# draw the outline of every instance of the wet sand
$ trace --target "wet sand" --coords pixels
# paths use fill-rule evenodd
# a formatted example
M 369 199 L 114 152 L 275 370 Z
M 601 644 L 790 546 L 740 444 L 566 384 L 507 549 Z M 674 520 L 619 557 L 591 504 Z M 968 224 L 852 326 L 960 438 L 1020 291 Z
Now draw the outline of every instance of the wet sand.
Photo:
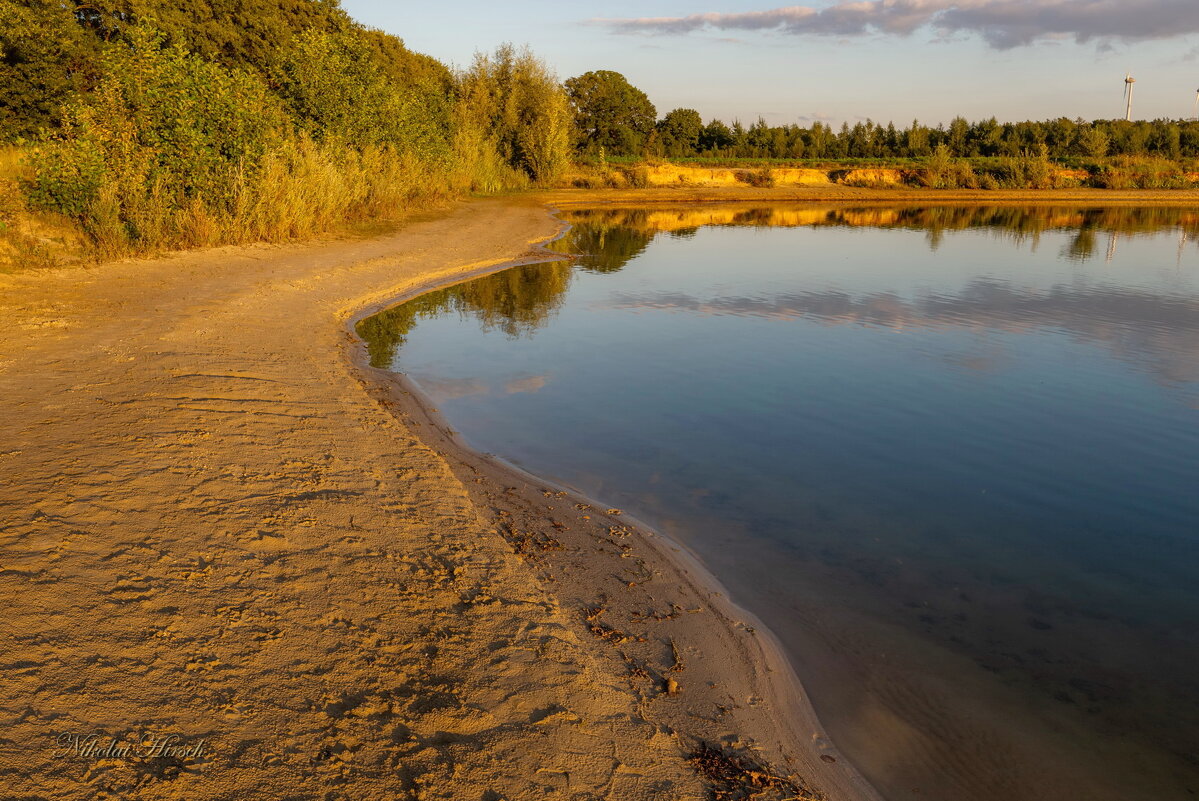
M 433 286 L 543 255 L 533 249 L 559 228 L 536 197 L 467 202 L 377 238 L 281 247 L 230 248 L 81 269 L 20 273 L 0 277 L 0 306 L 8 326 L 0 342 L 0 583 L 6 603 L 0 781 L 14 797 L 246 799 L 320 795 L 341 798 L 703 798 L 711 789 L 686 758 L 705 742 L 756 760 L 740 780 L 773 785 L 775 797 L 874 798 L 871 791 L 825 737 L 772 637 L 731 604 L 688 555 L 625 519 L 459 447 L 395 376 L 364 366 L 364 349 L 349 328 L 362 315 Z M 155 757 L 149 743 L 173 734 L 187 751 Z M 94 734 L 103 754 L 76 745 Z

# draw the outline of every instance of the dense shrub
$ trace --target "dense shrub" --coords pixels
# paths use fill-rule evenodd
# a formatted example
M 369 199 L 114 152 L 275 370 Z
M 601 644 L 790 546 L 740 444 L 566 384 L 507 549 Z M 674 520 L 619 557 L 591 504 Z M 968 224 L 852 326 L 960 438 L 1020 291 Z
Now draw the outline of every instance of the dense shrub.
M 773 187 L 775 184 L 775 177 L 773 171 L 768 166 L 757 170 L 737 170 L 734 174 L 737 180 L 754 187 L 764 188 Z
M 257 77 L 237 69 L 227 69 L 192 55 L 179 46 L 164 46 L 160 36 L 142 28 L 130 32 L 129 43 L 108 48 L 101 61 L 101 77 L 94 91 L 81 95 L 66 111 L 63 128 L 34 151 L 32 161 L 35 173 L 28 192 L 34 204 L 78 218 L 95 236 L 109 244 L 165 241 L 170 218 L 184 208 L 228 209 L 240 179 L 259 164 L 270 143 L 279 140 L 289 125 L 282 106 Z
M 396 39 L 364 30 L 311 30 L 294 37 L 269 68 L 270 82 L 259 71 L 225 66 L 197 55 L 147 26 L 130 26 L 122 37 L 103 48 L 92 89 L 76 93 L 62 115 L 61 126 L 30 151 L 32 174 L 25 182 L 30 204 L 74 217 L 101 253 L 307 236 L 358 218 L 379 217 L 465 189 L 497 190 L 555 178 L 566 162 L 569 116 L 564 94 L 550 72 L 530 54 L 501 49 L 494 60 L 481 62 L 457 84 L 441 65 L 406 52 Z
M 1024 150 L 1018 155 L 1004 158 L 997 177 L 1003 187 L 1013 188 L 1048 189 L 1056 186 L 1055 170 L 1049 159 L 1047 146 L 1042 144 L 1034 151 Z
M 1109 189 L 1163 189 L 1184 188 L 1194 186 L 1195 182 L 1187 173 L 1180 163 L 1159 158 L 1120 156 L 1107 163 L 1092 165 L 1088 181 L 1092 186 Z
M 931 188 L 942 189 L 979 188 L 978 177 L 969 162 L 953 158 L 949 147 L 940 143 L 925 160 L 924 166 L 913 174 L 919 185 Z
M 952 157 L 949 146 L 939 144 L 919 168 L 911 173 L 911 180 L 919 186 L 938 189 L 1044 189 L 1059 188 L 1067 184 L 1067 179 L 1063 178 L 1060 170 L 1049 158 L 1047 148 L 1043 145 L 1033 150 L 1025 150 L 1016 155 L 991 159 L 969 160 Z
M 274 76 L 279 92 L 298 125 L 318 141 L 335 140 L 357 147 L 386 145 L 411 153 L 426 161 L 444 160 L 449 154 L 451 102 L 443 86 L 429 77 L 399 81 L 380 68 L 379 60 L 369 41 L 353 32 L 326 32 L 313 30 L 296 37 L 281 59 Z
M 621 168 L 617 171 L 622 177 L 626 186 L 640 189 L 649 187 L 649 176 L 648 169 L 643 166 L 635 166 L 633 167 Z
M 562 173 L 569 160 L 571 114 L 566 95 L 554 74 L 527 49 L 519 51 L 505 44 L 490 55 L 478 54 L 471 67 L 458 76 L 461 114 L 458 122 L 465 137 L 476 136 L 484 149 L 483 158 L 495 157 L 539 184 L 551 183 Z

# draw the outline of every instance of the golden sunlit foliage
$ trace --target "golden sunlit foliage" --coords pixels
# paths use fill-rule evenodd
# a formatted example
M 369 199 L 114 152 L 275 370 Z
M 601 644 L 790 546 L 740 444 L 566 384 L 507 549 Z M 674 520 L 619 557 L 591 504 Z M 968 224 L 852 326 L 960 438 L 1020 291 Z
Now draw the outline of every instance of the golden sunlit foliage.
M 40 0 L 0 0 L 18 23 L 0 34 L 4 57 L 0 80 L 20 89 L 4 97 L 0 134 L 21 144 L 22 173 L 8 183 L 17 190 L 12 215 L 39 210 L 71 219 L 100 255 L 312 235 L 354 220 L 389 217 L 462 191 L 495 191 L 554 181 L 567 162 L 571 120 L 565 94 L 554 74 L 530 52 L 503 46 L 458 76 L 434 60 L 407 50 L 399 39 L 356 24 L 331 0 L 289 0 L 257 8 L 253 26 L 204 19 L 175 6 L 103 4 L 83 6 Z

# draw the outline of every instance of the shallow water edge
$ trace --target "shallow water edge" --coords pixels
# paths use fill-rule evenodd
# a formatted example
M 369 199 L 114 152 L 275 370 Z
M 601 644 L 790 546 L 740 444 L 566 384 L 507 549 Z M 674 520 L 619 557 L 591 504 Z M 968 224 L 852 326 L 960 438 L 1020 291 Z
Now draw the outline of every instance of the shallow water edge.
M 644 248 L 653 231 L 671 231 L 671 238 L 678 236 L 689 238 L 698 226 L 714 225 L 718 227 L 730 225 L 747 225 L 751 226 L 780 224 L 785 227 L 811 225 L 819 227 L 864 225 L 871 227 L 921 230 L 928 231 L 929 243 L 935 250 L 943 234 L 938 232 L 950 232 L 977 227 L 993 229 L 1004 238 L 1012 237 L 1013 242 L 1031 242 L 1034 248 L 1042 232 L 1050 232 L 1050 243 L 1064 241 L 1059 231 L 1073 229 L 1078 233 L 1073 238 L 1068 249 L 1070 259 L 1101 258 L 1106 244 L 1109 261 L 1117 245 L 1122 253 L 1128 246 L 1124 241 L 1125 237 L 1132 237 L 1131 244 L 1136 245 L 1135 239 L 1139 232 L 1156 230 L 1161 224 L 1176 225 L 1185 218 L 1184 239 L 1179 245 L 1180 257 L 1185 239 L 1185 232 L 1193 232 L 1199 216 L 1194 211 L 1182 210 L 1152 210 L 1122 209 L 1117 211 L 1085 207 L 1075 208 L 1064 207 L 1047 209 L 1043 207 L 1031 216 L 1018 209 L 1003 209 L 980 207 L 945 206 L 915 209 L 911 208 L 898 209 L 873 206 L 869 209 L 835 208 L 810 204 L 796 204 L 771 209 L 747 207 L 728 209 L 709 205 L 668 208 L 660 205 L 638 210 L 626 210 L 607 208 L 591 214 L 592 219 L 600 220 L 601 224 L 596 230 L 598 235 L 607 238 L 595 241 L 599 248 L 584 248 L 585 255 L 577 258 L 587 273 L 603 273 L 619 269 L 621 263 Z M 877 699 L 886 702 L 874 712 L 885 715 L 881 718 L 875 717 L 865 726 L 842 725 L 837 735 L 844 745 L 853 742 L 854 736 L 869 731 L 874 732 L 873 741 L 862 741 L 862 749 L 876 751 L 890 747 L 892 752 L 888 760 L 894 764 L 907 764 L 915 754 L 910 754 L 906 757 L 894 749 L 906 743 L 905 747 L 917 746 L 929 752 L 918 760 L 925 764 L 920 788 L 923 793 L 930 789 L 927 783 L 929 779 L 936 781 L 942 772 L 956 773 L 958 780 L 968 780 L 969 787 L 958 787 L 956 795 L 951 791 L 952 787 L 945 787 L 942 797 L 958 797 L 964 792 L 973 797 L 989 797 L 986 792 L 1003 793 L 1004 786 L 1021 797 L 1053 798 L 1075 786 L 1090 784 L 1085 779 L 1088 771 L 1096 778 L 1104 772 L 1097 770 L 1084 771 L 1081 775 L 1076 772 L 1079 759 L 1068 759 L 1063 763 L 1042 757 L 1033 758 L 1032 753 L 1026 753 L 1024 759 L 1017 754 L 1038 748 L 1032 743 L 1028 743 L 1014 751 L 1009 750 L 1006 754 L 1003 748 L 987 745 L 986 727 L 978 730 L 972 729 L 969 718 L 979 713 L 974 704 L 957 703 L 949 708 L 939 708 L 933 701 L 934 696 L 945 696 L 947 682 L 951 693 L 955 691 L 964 698 L 978 700 L 993 694 L 994 687 L 980 686 L 969 687 L 963 686 L 953 687 L 955 670 L 933 661 L 924 660 L 923 667 L 905 671 L 906 678 L 897 683 L 874 687 L 869 693 Z M 780 626 L 789 633 L 792 658 L 800 665 L 800 672 L 807 678 L 825 676 L 817 684 L 820 691 L 818 707 L 832 711 L 835 718 L 853 719 L 852 714 L 862 715 L 863 710 L 855 710 L 838 701 L 839 689 L 847 686 L 846 676 L 851 675 L 852 663 L 843 665 L 837 670 L 830 670 L 826 659 L 822 658 L 813 663 L 811 654 L 820 650 L 808 647 L 803 637 L 819 629 L 822 637 L 834 639 L 842 653 L 859 653 L 854 661 L 868 665 L 871 661 L 870 650 L 879 650 L 879 644 L 889 643 L 886 650 L 902 651 L 906 645 L 908 651 L 912 651 L 911 644 L 902 642 L 902 637 L 891 636 L 885 626 L 879 627 L 880 621 L 873 621 L 851 613 L 853 605 L 848 598 L 839 600 L 839 593 L 835 591 L 811 597 L 804 602 L 809 611 L 796 607 L 786 598 L 765 595 L 762 590 L 770 582 L 759 582 L 746 577 L 754 572 L 746 567 L 755 563 L 764 564 L 773 564 L 777 558 L 769 549 L 752 544 L 752 537 L 736 537 L 734 530 L 721 535 L 717 540 L 724 544 L 718 547 L 703 540 L 712 538 L 706 534 L 702 537 L 688 528 L 691 523 L 661 519 L 661 511 L 654 505 L 651 497 L 651 508 L 649 512 L 662 528 L 677 539 L 690 542 L 695 534 L 697 547 L 705 547 L 708 558 L 715 558 L 717 563 L 723 563 L 723 548 L 737 548 L 742 554 L 740 570 L 748 575 L 734 574 L 725 577 L 739 597 L 746 598 L 754 597 L 755 608 L 766 614 L 775 626 Z M 1058 307 L 1058 300 L 1047 303 L 1033 295 L 1035 302 L 1025 303 L 1018 296 L 1003 294 L 995 295 L 996 283 L 979 284 L 979 292 L 965 295 L 951 295 L 946 298 L 935 296 L 936 302 L 931 306 L 915 306 L 893 299 L 882 298 L 886 303 L 865 305 L 852 302 L 846 305 L 848 299 L 839 294 L 831 295 L 821 293 L 783 296 L 784 305 L 754 303 L 751 310 L 723 305 L 708 305 L 696 310 L 709 313 L 741 314 L 754 310 L 771 315 L 786 314 L 802 311 L 819 319 L 828 319 L 834 323 L 857 319 L 869 326 L 883 326 L 882 331 L 894 324 L 919 323 L 922 318 L 916 315 L 928 315 L 930 322 L 928 326 L 917 330 L 935 330 L 939 327 L 957 324 L 957 313 L 976 307 L 977 303 L 994 301 L 1015 302 L 1014 309 L 1025 318 L 1038 325 L 1046 325 L 1052 322 L 1045 314 Z M 553 301 L 565 287 L 563 271 L 571 271 L 566 267 L 547 268 L 543 270 L 533 268 L 515 271 L 498 281 L 479 281 L 479 289 L 471 288 L 461 292 L 463 306 L 455 306 L 454 293 L 432 296 L 413 306 L 418 317 L 422 317 L 438 308 L 458 309 L 463 314 L 475 314 L 474 308 L 478 307 L 479 320 L 486 330 L 495 328 L 498 339 L 502 339 L 501 333 L 511 336 L 523 336 L 523 332 L 530 332 L 540 326 L 538 320 L 548 313 L 550 320 L 556 317 L 559 305 Z M 599 425 L 593 426 L 584 424 L 584 428 L 595 429 L 590 433 L 580 430 L 577 435 L 569 430 L 557 432 L 556 437 L 530 450 L 521 444 L 528 438 L 526 428 L 518 425 L 510 433 L 516 436 L 501 437 L 487 448 L 514 454 L 525 464 L 541 465 L 539 472 L 549 471 L 555 476 L 576 476 L 565 479 L 579 486 L 586 486 L 593 497 L 605 498 L 640 509 L 644 508 L 629 494 L 637 490 L 626 481 L 622 491 L 614 491 L 615 487 L 602 479 L 602 475 L 593 475 L 585 471 L 577 476 L 578 470 L 571 468 L 570 448 L 589 449 L 589 437 L 601 436 L 606 429 Z M 755 505 L 756 491 L 749 491 L 752 487 L 739 486 L 735 481 L 715 479 L 715 483 L 702 484 L 724 499 L 723 503 L 735 503 Z M 1081 316 L 1077 321 L 1078 325 L 1071 324 L 1066 330 L 1088 339 L 1099 337 L 1096 341 L 1103 343 L 1123 329 L 1104 327 L 1095 329 Z M 925 733 L 932 735 L 944 744 L 953 741 L 978 742 L 981 750 L 977 756 L 969 757 L 956 745 L 949 752 L 943 744 L 939 749 L 930 748 L 931 743 L 920 747 L 921 735 Z M 662 308 L 686 311 L 692 308 L 690 299 L 680 295 L 670 295 L 660 294 L 646 297 L 654 303 L 648 308 Z M 530 375 L 544 371 L 541 365 L 548 362 L 548 352 L 543 345 L 532 349 L 533 360 L 521 362 L 518 358 L 515 366 L 524 370 Z M 1008 717 L 1021 706 L 1018 698 L 1003 698 L 1001 693 L 982 706 L 997 710 L 1002 709 Z M 441 352 L 440 357 L 448 365 L 455 362 L 454 351 L 463 349 L 472 340 L 452 337 L 444 341 L 450 344 L 450 350 Z M 1059 743 L 1069 740 L 1079 740 L 1078 747 L 1082 748 L 1082 742 L 1088 740 L 1085 732 L 1076 732 L 1068 737 L 1063 734 L 1071 728 L 1068 721 L 1059 720 L 1050 727 L 1063 730 Z M 541 385 L 534 385 L 531 379 L 518 386 L 514 383 L 510 386 L 496 385 L 497 394 L 537 391 Z M 610 355 L 603 360 L 587 365 L 592 374 L 618 369 L 619 365 Z M 478 408 L 484 421 L 492 419 L 486 404 L 464 405 L 462 401 L 453 401 L 452 405 L 460 414 L 465 409 Z M 1025 771 L 1026 775 L 1017 780 L 1010 768 L 999 768 L 999 763 L 1031 767 L 1032 763 L 1039 765 L 1040 771 Z M 625 308 L 624 304 L 637 302 L 638 296 L 628 294 L 628 283 L 617 280 L 615 284 L 625 286 L 625 293 L 613 296 L 621 304 L 612 308 Z M 477 361 L 481 358 L 485 361 L 500 355 L 500 351 L 484 342 L 479 354 L 473 357 Z M 1108 297 L 1119 298 L 1123 296 L 1088 290 L 1084 292 L 1082 300 L 1098 299 L 1106 305 Z M 438 386 L 435 394 L 439 397 L 453 391 L 468 390 L 473 393 L 479 389 L 468 387 L 463 380 L 461 387 Z M 471 418 L 464 418 L 473 438 L 477 433 L 481 438 L 485 432 L 480 426 L 488 424 L 475 421 Z M 569 414 L 561 415 L 550 408 L 543 408 L 546 401 L 533 401 L 532 409 L 541 409 L 540 414 L 570 418 Z M 473 375 L 469 371 L 469 357 L 466 357 L 467 373 L 449 366 L 448 374 L 433 370 L 430 375 L 440 376 Z M 668 378 L 664 375 L 647 374 L 636 373 L 639 383 L 649 379 L 653 384 L 660 384 Z M 980 769 L 984 763 L 995 765 L 994 770 L 968 770 L 958 762 L 962 760 L 976 762 Z M 563 452 L 546 462 L 540 455 L 535 459 L 530 458 L 544 451 L 546 447 Z M 974 369 L 985 365 L 974 364 L 978 359 L 968 361 L 959 358 L 956 369 Z M 870 681 L 877 681 L 881 676 L 855 675 L 849 683 L 860 684 Z M 591 327 L 587 329 L 589 342 L 596 342 L 596 335 L 602 339 L 603 328 Z M 1009 725 L 992 714 L 988 725 L 997 731 Z M 600 393 L 601 397 L 607 394 L 602 386 L 587 380 L 588 393 Z M 904 731 L 902 727 L 905 718 L 911 721 L 922 720 L 918 725 L 919 731 Z M 1154 340 L 1127 339 L 1128 347 L 1152 345 Z M 1174 369 L 1168 361 L 1160 363 L 1145 364 L 1146 369 Z M 1018 726 L 1003 738 L 1009 741 L 1023 739 Z M 809 570 L 818 565 L 812 564 L 803 565 L 797 562 L 792 566 L 800 576 L 803 570 Z M 911 664 L 921 664 L 919 651 L 906 654 Z M 603 459 L 597 464 L 594 459 L 589 459 L 590 470 L 602 472 Z M 527 282 L 542 280 L 534 278 L 537 274 L 544 275 L 546 284 L 540 288 Z M 1070 310 L 1072 315 L 1090 308 L 1084 305 L 1079 307 L 1069 306 L 1063 308 Z M 504 292 L 515 293 L 507 296 L 507 302 L 518 301 L 518 306 L 514 309 L 506 305 Z M 429 351 L 416 342 L 417 352 L 427 355 L 438 351 Z M 526 310 L 521 311 L 525 298 L 532 303 L 545 305 L 531 306 Z M 513 412 L 517 408 L 518 398 L 506 402 Z M 1144 759 L 1146 755 L 1134 752 L 1128 755 L 1130 759 Z M 556 391 L 552 394 L 546 391 L 547 397 L 561 400 L 560 391 Z M 493 370 L 486 369 L 476 375 L 493 377 Z M 746 239 L 747 234 L 739 234 L 743 246 L 752 246 Z M 495 316 L 487 315 L 492 303 L 497 303 Z M 986 787 L 1001 775 L 1004 780 L 999 785 Z M 943 771 L 937 767 L 938 761 L 950 760 Z M 1065 711 L 1059 704 L 1050 702 L 1048 706 L 1058 711 Z M 599 418 L 607 418 L 604 410 L 596 408 L 590 411 L 599 413 Z M 669 353 L 658 353 L 656 357 L 659 361 L 663 358 L 670 359 Z M 584 350 L 579 352 L 585 363 L 591 361 Z M 890 720 L 885 716 L 901 712 L 898 719 Z M 629 475 L 639 478 L 643 470 L 635 470 Z M 1001 331 L 1005 331 L 1001 318 L 995 317 Z M 1044 628 L 1043 618 L 1037 618 L 1037 628 Z M 839 241 L 840 236 L 829 232 L 824 237 L 834 236 L 833 241 Z M 953 306 L 954 297 L 968 304 L 963 308 L 960 302 Z M 718 268 L 712 275 L 717 278 L 725 273 Z M 679 435 L 673 425 L 664 429 Z M 1076 764 L 1075 770 L 1067 770 L 1066 764 Z M 1053 295 L 1053 299 L 1073 297 L 1067 294 L 1062 296 Z M 551 333 L 546 339 L 552 341 L 559 339 Z M 939 659 L 945 659 L 947 654 L 937 651 Z M 617 262 L 608 265 L 608 257 L 616 258 Z M 1174 256 L 1171 248 L 1169 262 L 1173 266 Z M 512 371 L 511 365 L 499 372 L 507 373 Z M 418 371 L 417 380 L 423 380 L 424 373 Z M 819 610 L 819 619 L 812 617 L 812 612 Z M 580 422 L 576 419 L 572 424 L 575 428 L 579 428 Z M 510 319 L 512 327 L 508 327 L 509 313 L 515 313 Z M 1182 334 L 1191 329 L 1185 327 L 1178 332 Z M 586 293 L 585 297 L 595 299 L 594 294 Z M 571 353 L 571 346 L 566 344 L 566 353 Z M 1090 692 L 1089 685 L 1078 685 Z M 740 427 L 735 420 L 730 420 L 730 424 Z M 825 338 L 821 335 L 816 341 L 824 342 Z M 589 279 L 589 286 L 594 285 L 595 279 Z M 1143 296 L 1134 294 L 1129 296 L 1135 299 Z M 604 425 L 610 426 L 614 421 L 608 420 Z M 1140 789 L 1145 790 L 1151 785 L 1142 785 Z M 816 443 L 805 443 L 805 449 Z M 861 237 L 854 237 L 854 241 L 863 241 Z M 528 404 L 529 400 L 520 400 L 519 403 Z M 720 235 L 727 239 L 732 233 Z M 678 370 L 672 370 L 669 375 L 675 375 Z M 1042 639 L 1051 635 L 1039 634 Z M 1046 710 L 1028 710 L 1033 713 Z M 416 363 L 423 364 L 418 356 Z M 897 797 L 907 797 L 901 792 Z M 411 313 L 405 310 L 401 316 Z M 614 279 L 599 279 L 606 282 Z M 613 341 L 619 341 L 620 337 L 615 337 Z M 1045 615 L 1043 611 L 1034 615 Z M 522 394 L 521 399 L 530 397 Z M 878 667 L 877 659 L 872 661 Z M 1126 339 L 1118 339 L 1121 344 Z M 481 441 L 489 441 L 485 436 Z M 894 487 L 889 492 L 894 495 Z M 966 671 L 956 671 L 960 675 Z M 569 305 L 560 308 L 570 309 Z M 967 717 L 960 716 L 964 711 Z M 1092 760 L 1082 759 L 1084 763 Z M 570 285 L 575 286 L 572 279 Z
M 612 580 L 629 551 L 616 551 L 615 561 L 573 560 L 556 546 L 537 552 L 547 540 L 567 540 L 566 529 L 574 534 L 576 551 L 589 539 L 608 542 L 614 529 L 644 552 L 638 563 L 661 578 L 652 589 L 693 603 L 689 613 L 705 606 L 706 616 L 671 617 L 671 611 L 684 605 L 675 601 L 655 623 L 681 628 L 678 634 L 639 636 L 648 651 L 685 647 L 706 658 L 687 666 L 705 679 L 688 674 L 685 692 L 689 707 L 700 703 L 726 711 L 711 721 L 699 721 L 683 707 L 645 706 L 648 721 L 670 727 L 685 748 L 702 741 L 729 748 L 731 753 L 754 753 L 781 776 L 794 778 L 802 789 L 817 789 L 833 801 L 881 801 L 881 796 L 825 734 L 794 667 L 778 639 L 755 615 L 740 607 L 698 557 L 682 543 L 623 513 L 596 515 L 607 507 L 576 490 L 535 476 L 496 455 L 475 451 L 460 438 L 440 413 L 432 400 L 406 375 L 371 366 L 370 354 L 356 331 L 361 322 L 379 312 L 433 292 L 519 266 L 562 261 L 564 256 L 545 247 L 565 236 L 570 224 L 564 223 L 557 234 L 524 257 L 432 281 L 399 296 L 373 303 L 346 319 L 347 356 L 366 387 L 409 430 L 446 459 L 483 515 L 505 534 L 517 517 L 523 521 L 522 538 L 509 538 L 515 550 L 540 568 L 548 589 L 563 607 L 576 606 L 586 614 L 602 598 L 605 626 L 623 617 L 625 631 L 645 622 L 644 610 L 660 601 L 646 589 Z M 661 658 L 652 654 L 628 657 L 638 646 L 625 642 L 617 660 L 601 650 L 596 656 L 607 661 L 615 681 L 630 669 L 635 675 Z M 638 690 L 653 699 L 661 693 L 655 688 Z M 531 547 L 527 532 L 536 528 Z

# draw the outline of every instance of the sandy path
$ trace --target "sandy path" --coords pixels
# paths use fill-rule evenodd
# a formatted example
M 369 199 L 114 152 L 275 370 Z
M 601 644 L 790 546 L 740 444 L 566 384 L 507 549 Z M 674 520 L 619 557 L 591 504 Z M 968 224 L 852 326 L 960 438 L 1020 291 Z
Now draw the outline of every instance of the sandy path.
M 485 201 L 466 204 L 382 238 L 303 247 L 232 249 L 92 269 L 0 277 L 0 476 L 0 595 L 6 604 L 0 638 L 0 785 L 11 798 L 470 798 L 691 798 L 702 791 L 676 737 L 644 719 L 624 681 L 599 667 L 571 621 L 475 507 L 443 457 L 422 443 L 365 391 L 345 357 L 347 320 L 355 311 L 433 279 L 513 258 L 521 246 L 552 235 L 556 224 L 533 202 Z M 135 744 L 141 736 L 177 735 L 200 754 L 171 760 L 64 753 L 54 739 L 64 732 Z

